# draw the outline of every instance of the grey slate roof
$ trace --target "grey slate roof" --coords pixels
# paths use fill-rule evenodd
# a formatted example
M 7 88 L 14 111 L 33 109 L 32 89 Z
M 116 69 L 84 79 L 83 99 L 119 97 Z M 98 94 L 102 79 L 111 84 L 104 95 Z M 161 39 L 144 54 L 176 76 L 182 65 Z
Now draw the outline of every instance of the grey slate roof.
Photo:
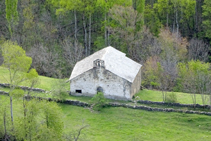
M 134 61 L 127 57 L 126 57 L 125 53 L 123 53 L 114 48 L 110 46 L 100 50 L 89 56 L 78 62 L 76 64 L 73 70 L 69 80 L 70 80 L 87 71 L 93 68 L 93 61 L 95 61 L 97 59 L 104 60 L 105 65 L 105 69 L 108 70 L 113 73 L 120 77 L 125 79 L 132 83 L 134 80 L 142 65 Z

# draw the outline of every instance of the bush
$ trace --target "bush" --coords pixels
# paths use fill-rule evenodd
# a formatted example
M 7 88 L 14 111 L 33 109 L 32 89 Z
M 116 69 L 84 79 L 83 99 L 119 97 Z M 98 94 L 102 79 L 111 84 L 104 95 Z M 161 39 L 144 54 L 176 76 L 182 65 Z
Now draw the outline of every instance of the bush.
M 176 94 L 172 92 L 173 93 L 167 93 L 165 100 L 165 102 L 170 103 L 176 103 L 177 101 L 177 95 Z
M 103 93 L 102 92 L 98 92 L 91 100 L 92 109 L 98 111 L 100 111 L 107 102 L 106 98 L 105 98 Z

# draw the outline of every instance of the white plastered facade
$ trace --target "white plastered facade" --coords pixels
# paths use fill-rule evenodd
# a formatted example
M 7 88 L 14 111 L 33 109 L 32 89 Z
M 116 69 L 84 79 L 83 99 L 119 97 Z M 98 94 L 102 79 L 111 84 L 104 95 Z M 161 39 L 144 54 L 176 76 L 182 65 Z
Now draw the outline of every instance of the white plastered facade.
M 69 80 L 70 80 L 70 88 L 71 94 L 78 95 L 92 96 L 98 92 L 99 88 L 103 91 L 105 97 L 113 99 L 131 99 L 134 94 L 139 91 L 141 83 L 141 65 L 130 59 L 123 53 L 119 51 L 114 48 L 109 46 L 95 53 L 76 63 Z

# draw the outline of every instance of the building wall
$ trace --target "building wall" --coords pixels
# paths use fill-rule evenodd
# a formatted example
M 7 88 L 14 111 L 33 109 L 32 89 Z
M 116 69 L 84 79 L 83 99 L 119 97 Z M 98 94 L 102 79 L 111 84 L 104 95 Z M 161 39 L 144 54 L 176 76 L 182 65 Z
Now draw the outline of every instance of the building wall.
M 131 99 L 132 97 L 132 96 L 138 92 L 139 92 L 141 84 L 141 69 L 140 69 L 137 75 L 136 76 L 136 77 L 131 86 Z
M 97 88 L 100 87 L 103 89 L 104 96 L 111 99 L 129 99 L 131 98 L 130 93 L 131 83 L 124 79 L 119 77 L 116 75 L 107 70 L 103 67 L 98 67 L 100 68 L 94 68 L 74 78 L 70 81 L 70 88 L 71 94 L 80 95 L 80 94 L 81 93 L 76 93 L 76 90 L 81 90 L 82 92 L 81 94 L 84 95 L 88 96 L 92 96 L 97 93 Z

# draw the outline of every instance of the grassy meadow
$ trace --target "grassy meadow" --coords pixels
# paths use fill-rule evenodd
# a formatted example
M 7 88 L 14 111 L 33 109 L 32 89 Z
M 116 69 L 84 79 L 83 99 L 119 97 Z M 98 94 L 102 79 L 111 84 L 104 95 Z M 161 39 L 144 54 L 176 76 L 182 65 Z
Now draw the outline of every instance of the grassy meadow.
M 70 134 L 74 134 L 81 127 L 85 125 L 89 126 L 83 130 L 82 129 L 81 135 L 79 140 L 92 141 L 117 141 L 121 140 L 134 141 L 143 141 L 147 140 L 154 141 L 163 140 L 174 141 L 178 140 L 197 141 L 209 141 L 211 137 L 211 118 L 210 116 L 190 114 L 178 113 L 152 112 L 131 109 L 119 107 L 111 107 L 105 108 L 100 112 L 91 112 L 89 109 L 80 107 L 62 104 L 58 104 L 61 108 L 63 113 L 64 128 L 64 133 Z M 22 114 L 21 109 L 22 104 L 20 99 L 16 99 L 14 102 L 14 121 Z M 0 96 L 0 103 L 1 101 L 4 96 Z M 9 103 L 9 97 L 8 99 L 8 105 Z
M 40 88 L 48 91 L 52 89 L 54 86 L 58 84 L 60 80 L 59 79 L 51 78 L 43 76 L 39 76 L 39 83 L 36 87 L 36 88 Z M 9 72 L 6 68 L 2 67 L 0 67 L 0 83 L 8 83 L 7 81 L 9 77 Z M 20 85 L 24 86 L 28 86 L 30 85 L 25 82 L 21 83 Z M 65 89 L 68 90 L 69 90 L 69 83 L 66 83 Z M 64 81 L 69 79 L 67 78 Z
M 64 110 L 65 120 L 65 126 L 71 127 L 75 129 L 84 122 L 84 124 L 88 124 L 89 127 L 83 131 L 83 135 L 80 137 L 90 140 L 98 140 L 105 141 L 110 140 L 115 141 L 119 140 L 136 141 L 148 140 L 153 141 L 163 140 L 174 141 L 178 140 L 201 141 L 206 141 L 210 140 L 211 134 L 210 135 L 211 129 L 210 116 L 197 115 L 187 114 L 171 113 L 157 112 L 149 112 L 141 110 L 136 110 L 124 108 L 107 108 L 103 109 L 100 113 L 92 113 L 87 109 L 66 105 L 61 105 L 63 112 Z
M 134 96 L 138 96 L 137 100 L 138 99 L 142 100 L 157 101 L 163 101 L 162 91 L 161 93 L 161 91 L 144 89 L 145 90 L 142 90 Z M 177 102 L 179 103 L 186 104 L 193 104 L 191 94 L 187 93 L 177 92 L 167 92 L 168 94 L 173 93 L 175 93 L 177 98 Z M 200 96 L 200 94 L 196 94 L 196 103 L 201 104 L 202 104 L 201 94 Z M 208 97 L 207 95 L 207 99 L 208 101 Z

